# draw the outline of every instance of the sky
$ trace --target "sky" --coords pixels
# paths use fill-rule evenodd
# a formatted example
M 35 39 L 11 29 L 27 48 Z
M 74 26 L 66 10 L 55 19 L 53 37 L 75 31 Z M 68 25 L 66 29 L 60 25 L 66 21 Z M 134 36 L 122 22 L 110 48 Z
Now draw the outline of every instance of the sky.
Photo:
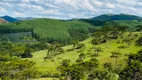
M 49 18 L 64 19 L 81 18 L 91 18 L 95 16 L 97 16 L 103 14 L 120 14 L 118 13 L 130 14 L 135 15 L 142 16 L 142 0 L 0 0 L 0 16 L 8 15 L 14 17 L 32 17 Z

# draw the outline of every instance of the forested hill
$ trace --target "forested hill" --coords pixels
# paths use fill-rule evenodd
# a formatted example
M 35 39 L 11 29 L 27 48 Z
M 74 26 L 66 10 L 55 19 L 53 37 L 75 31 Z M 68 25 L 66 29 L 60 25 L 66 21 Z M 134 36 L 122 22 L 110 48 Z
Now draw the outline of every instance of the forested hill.
M 16 22 L 20 20 L 17 20 L 17 19 L 10 16 L 6 16 L 8 15 L 4 16 L 1 16 L 0 18 L 2 18 L 7 21 L 10 22 Z
M 5 33 L 22 32 L 32 32 L 33 37 L 40 41 L 52 42 L 56 41 L 60 43 L 61 42 L 65 43 L 70 42 L 70 41 L 75 39 L 79 40 L 83 40 L 89 37 L 88 33 L 90 33 L 94 31 L 94 26 L 91 25 L 87 23 L 79 21 L 69 21 L 59 20 L 51 19 L 37 18 L 39 19 L 29 20 L 22 21 L 11 23 L 0 25 L 0 32 Z
M 85 22 L 90 24 L 94 26 L 100 26 L 98 27 L 109 26 L 125 26 L 129 28 L 128 30 L 131 31 L 136 31 L 137 30 L 137 26 L 142 25 L 142 20 L 101 20 L 103 21 L 98 20 L 86 19 L 81 19 L 77 21 L 80 21 Z
M 39 41 L 43 41 L 51 43 L 53 42 L 66 43 L 64 44 L 72 42 L 74 40 L 82 41 L 90 36 L 90 33 L 94 32 L 96 28 L 97 29 L 100 28 L 104 26 L 124 26 L 128 27 L 128 30 L 131 31 L 137 31 L 138 27 L 136 26 L 142 25 L 142 20 L 106 20 L 102 21 L 89 19 L 85 19 L 71 20 L 60 20 L 44 18 L 38 18 L 31 20 L 17 21 L 19 22 L 8 23 L 0 25 L 0 32 L 3 33 L 27 32 L 32 32 L 32 36 Z
M 142 19 L 141 17 L 133 15 L 125 14 L 105 14 L 103 15 L 102 15 L 92 18 L 94 20 L 138 20 Z

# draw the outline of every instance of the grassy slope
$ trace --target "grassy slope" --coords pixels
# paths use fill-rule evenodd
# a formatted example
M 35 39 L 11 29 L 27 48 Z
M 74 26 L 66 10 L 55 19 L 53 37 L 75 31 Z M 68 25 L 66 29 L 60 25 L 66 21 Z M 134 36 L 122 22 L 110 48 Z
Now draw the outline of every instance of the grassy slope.
M 60 80 L 56 78 L 41 78 L 39 79 L 34 79 L 37 80 Z
M 75 63 L 76 59 L 79 57 L 77 56 L 81 53 L 76 52 L 78 51 L 76 50 L 70 52 L 66 52 L 66 53 L 55 56 L 52 60 L 46 60 L 45 62 L 44 57 L 46 56 L 47 50 L 43 50 L 45 51 L 40 51 L 33 53 L 33 58 L 32 58 L 28 60 L 32 60 L 36 62 L 36 67 L 38 67 L 38 70 L 42 72 L 43 73 L 49 72 L 52 73 L 56 73 L 57 71 L 56 69 L 60 64 L 63 59 L 70 59 L 72 63 Z M 132 41 L 130 46 L 127 48 L 123 49 L 119 49 L 116 47 L 121 46 L 123 45 L 128 46 L 128 45 L 124 43 L 122 44 L 123 43 L 118 44 L 115 42 L 120 41 L 122 41 L 122 39 L 118 38 L 120 39 L 114 40 L 108 41 L 108 42 L 104 44 L 97 45 L 94 47 L 98 46 L 102 48 L 104 50 L 102 51 L 104 52 L 100 53 L 100 56 L 96 58 L 100 61 L 100 65 L 101 64 L 108 61 L 108 62 L 112 62 L 112 64 L 114 63 L 114 59 L 110 58 L 111 52 L 114 51 L 118 51 L 124 54 L 120 57 L 122 58 L 119 58 L 119 63 L 124 62 L 124 60 L 123 60 L 126 56 L 123 55 L 131 52 L 132 53 L 136 53 L 140 48 L 141 47 L 136 47 L 135 44 L 135 39 L 136 41 L 138 37 L 136 38 Z M 90 38 L 80 43 L 84 43 L 86 46 L 86 50 L 84 50 L 85 55 L 86 54 L 87 54 L 87 56 L 86 59 L 87 60 L 91 58 L 91 57 L 89 56 L 94 53 L 93 49 L 91 49 L 90 48 L 91 48 L 94 46 L 90 43 L 91 39 L 92 38 Z M 66 46 L 65 45 L 64 50 L 71 49 L 72 47 L 72 45 L 68 45 L 70 46 Z M 141 36 L 141 33 L 135 32 L 131 33 L 134 34 L 139 34 L 137 35 Z M 124 34 L 125 37 L 128 36 L 129 33 L 128 32 Z M 92 54 L 88 54 L 86 53 L 88 53 L 88 51 L 89 49 L 92 50 L 90 52 Z

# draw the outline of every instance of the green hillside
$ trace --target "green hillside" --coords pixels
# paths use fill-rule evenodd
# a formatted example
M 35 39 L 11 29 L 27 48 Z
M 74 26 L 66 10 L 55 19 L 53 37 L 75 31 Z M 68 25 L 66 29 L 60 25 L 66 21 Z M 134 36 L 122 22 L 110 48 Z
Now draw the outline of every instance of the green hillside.
M 42 18 L 42 19 L 27 20 L 19 22 L 11 23 L 4 24 L 0 25 L 0 67 L 1 65 L 0 72 L 0 79 L 11 80 L 11 79 L 16 80 L 27 80 L 34 79 L 48 80 L 57 79 L 65 80 L 69 79 L 74 80 L 91 80 L 95 79 L 102 80 L 130 80 L 130 77 L 136 78 L 140 79 L 142 74 L 142 57 L 141 59 L 142 53 L 142 35 L 141 30 L 142 32 L 141 20 L 137 20 L 125 21 L 121 20 L 117 21 L 101 21 L 79 20 L 74 20 L 68 21 L 64 20 L 46 19 Z M 17 43 L 12 43 L 15 41 Z M 10 41 L 13 40 L 13 42 Z
M 103 52 L 100 52 L 98 57 L 96 57 L 98 60 L 100 64 L 101 67 L 105 62 L 109 62 L 112 63 L 114 69 L 114 63 L 115 65 L 114 59 L 109 56 L 111 56 L 111 52 L 116 52 L 114 51 L 118 52 L 117 51 L 121 53 L 122 53 L 122 55 L 118 60 L 118 65 L 122 67 L 125 63 L 124 59 L 128 59 L 127 58 L 126 54 L 127 55 L 130 53 L 136 53 L 142 48 L 134 45 L 136 44 L 135 42 L 141 35 L 142 37 L 141 32 L 137 32 L 129 33 L 131 32 L 126 32 L 123 36 L 123 38 L 119 37 L 118 39 L 114 40 L 110 40 L 106 43 L 101 44 L 97 45 L 92 45 L 91 42 L 93 38 L 90 38 L 85 40 L 81 42 L 79 42 L 85 44 L 86 48 L 82 51 L 80 52 L 80 49 L 76 49 L 72 51 L 68 51 L 70 48 L 71 50 L 73 46 L 71 45 L 63 47 L 63 48 L 66 52 L 53 57 L 53 58 L 45 60 L 44 58 L 46 57 L 47 53 L 48 50 L 40 51 L 33 53 L 33 57 L 28 60 L 34 60 L 32 61 L 36 62 L 36 67 L 37 67 L 39 71 L 43 73 L 43 75 L 45 75 L 49 73 L 51 74 L 58 73 L 57 66 L 58 68 L 61 64 L 62 60 L 67 59 L 69 59 L 72 64 L 76 63 L 76 61 L 78 58 L 81 52 L 82 53 L 86 54 L 84 55 L 86 56 L 84 61 L 87 61 L 92 58 L 96 56 L 92 56 L 95 54 L 94 49 L 95 47 L 99 47 L 101 48 Z M 131 44 L 123 43 L 123 40 L 128 39 L 129 37 L 129 39 L 133 38 L 134 35 L 138 35 L 135 39 L 131 40 Z M 120 48 L 122 47 L 124 46 L 124 48 Z
M 102 15 L 92 18 L 94 20 L 138 20 L 142 19 L 141 17 L 133 15 L 125 14 L 105 14 L 103 15 Z
M 140 20 L 131 20 L 129 21 L 125 20 L 107 21 L 98 21 L 89 19 L 73 20 L 69 21 L 63 20 L 47 19 L 41 18 L 43 19 L 37 19 L 21 21 L 13 23 L 9 23 L 0 25 L 0 32 L 3 33 L 10 33 L 27 32 L 32 32 L 32 36 L 39 41 L 49 42 L 50 43 L 54 42 L 65 43 L 63 44 L 69 43 L 73 40 L 83 40 L 89 37 L 89 35 L 87 34 L 94 32 L 96 28 L 100 28 L 104 26 L 124 26 L 128 27 L 128 30 L 131 31 L 137 31 L 137 26 L 142 25 L 142 21 Z
M 78 40 L 82 40 L 90 36 L 87 35 L 92 31 L 94 31 L 94 26 L 92 26 L 86 23 L 79 21 L 65 21 L 50 19 L 35 19 L 33 20 L 28 20 L 19 22 L 11 23 L 0 25 L 0 32 L 6 33 L 21 32 L 32 32 L 34 38 L 35 38 L 40 41 L 54 42 L 55 41 L 62 42 L 66 43 L 78 37 L 79 36 Z
M 10 22 L 16 22 L 20 20 L 17 20 L 17 19 L 10 16 L 4 15 L 6 16 L 0 16 L 0 18 L 2 18 L 7 21 Z
M 129 28 L 129 31 L 136 31 L 137 30 L 137 26 L 142 25 L 142 20 L 105 20 L 101 21 L 97 20 L 85 19 L 80 19 L 82 20 L 78 20 L 81 21 L 86 22 L 92 25 L 100 27 L 105 26 L 125 26 Z

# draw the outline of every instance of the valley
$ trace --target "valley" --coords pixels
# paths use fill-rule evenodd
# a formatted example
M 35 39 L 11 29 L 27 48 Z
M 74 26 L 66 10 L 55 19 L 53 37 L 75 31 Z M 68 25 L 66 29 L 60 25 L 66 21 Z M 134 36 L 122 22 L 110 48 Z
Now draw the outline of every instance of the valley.
M 132 36 L 129 37 L 131 37 L 136 34 L 139 35 L 138 37 L 133 40 L 132 41 L 130 45 L 129 45 L 126 43 L 122 43 L 123 39 L 125 39 L 126 38 L 127 38 L 130 33 L 128 32 L 127 31 L 124 35 L 124 38 L 122 39 L 120 38 L 119 38 L 115 40 L 111 40 L 106 43 L 98 45 L 92 45 L 91 42 L 92 38 L 87 39 L 81 42 L 79 42 L 85 44 L 86 48 L 86 49 L 81 52 L 84 53 L 86 57 L 85 57 L 84 61 L 87 61 L 92 58 L 96 56 L 91 56 L 94 54 L 95 54 L 94 48 L 97 47 L 101 47 L 103 52 L 100 52 L 98 57 L 96 57 L 98 60 L 100 64 L 101 67 L 104 63 L 109 62 L 111 63 L 114 68 L 114 66 L 115 62 L 113 58 L 109 57 L 111 56 L 111 52 L 115 52 L 114 51 L 122 53 L 121 57 L 118 60 L 118 67 L 120 67 L 125 66 L 122 64 L 126 64 L 125 63 L 124 59 L 128 59 L 127 58 L 126 54 L 127 55 L 130 53 L 136 53 L 142 48 L 140 47 L 135 46 L 135 42 L 141 35 L 142 37 L 142 33 L 140 32 L 132 32 Z M 63 48 L 66 52 L 62 54 L 56 56 L 51 59 L 49 59 L 45 60 L 44 57 L 46 57 L 47 53 L 47 50 L 35 52 L 33 53 L 33 57 L 28 59 L 31 60 L 32 60 L 36 62 L 36 65 L 39 71 L 40 71 L 44 74 L 48 73 L 52 73 L 53 74 L 58 73 L 57 67 L 61 65 L 62 60 L 67 59 L 69 59 L 71 63 L 72 64 L 76 63 L 76 61 L 79 57 L 80 52 L 79 51 L 78 53 L 79 49 L 76 49 L 72 51 L 68 52 L 67 51 L 68 49 L 72 49 L 72 45 L 67 46 L 63 47 Z M 124 46 L 127 47 L 123 49 L 117 47 L 119 47 L 120 46 Z M 120 43 L 116 43 L 119 41 L 120 41 Z
M 94 80 L 92 79 L 101 80 L 131 80 L 130 77 L 138 78 L 136 80 L 141 80 L 142 68 L 142 20 L 135 16 L 125 15 L 125 18 L 120 20 L 105 20 L 101 17 L 99 18 L 103 20 L 85 19 L 79 19 L 63 20 L 43 18 L 36 18 L 28 20 L 23 20 L 14 22 L 4 23 L 0 24 L 0 67 L 1 65 L 0 72 L 0 79 L 3 80 L 81 80 Z M 119 16 L 114 16 L 119 18 L 119 19 L 124 17 L 122 14 Z M 126 19 L 126 16 L 129 17 L 130 21 Z
M 0 80 L 142 80 L 142 0 L 0 0 Z

